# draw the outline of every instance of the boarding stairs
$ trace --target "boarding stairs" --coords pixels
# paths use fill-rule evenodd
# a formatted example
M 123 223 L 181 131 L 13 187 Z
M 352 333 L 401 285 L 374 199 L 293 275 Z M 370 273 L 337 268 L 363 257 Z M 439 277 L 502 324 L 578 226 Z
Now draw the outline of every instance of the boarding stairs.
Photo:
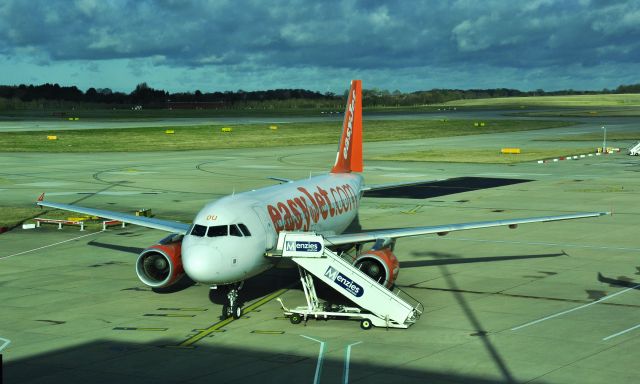
M 629 155 L 636 156 L 640 155 L 640 142 L 637 143 L 637 144 L 629 149 Z
M 289 258 L 299 266 L 302 284 L 308 306 L 288 310 L 282 303 L 285 314 L 290 316 L 292 323 L 300 322 L 301 316 L 306 320 L 309 316 L 329 318 L 345 317 L 361 320 L 361 328 L 368 329 L 373 325 L 382 327 L 405 328 L 416 322 L 424 310 L 422 304 L 398 288 L 391 291 L 354 266 L 351 257 L 337 254 L 326 247 L 324 238 L 320 235 L 308 232 L 280 232 L 276 252 L 269 256 L 276 257 Z M 312 276 L 322 281 L 358 306 L 358 308 L 352 307 L 329 305 L 320 302 L 316 294 Z

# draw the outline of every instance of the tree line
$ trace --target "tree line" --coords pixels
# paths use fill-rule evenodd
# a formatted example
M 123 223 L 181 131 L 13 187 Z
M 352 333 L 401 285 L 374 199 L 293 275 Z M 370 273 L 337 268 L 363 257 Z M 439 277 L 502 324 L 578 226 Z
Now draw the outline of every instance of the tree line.
M 280 108 L 305 108 L 324 107 L 331 108 L 341 106 L 347 95 L 347 89 L 341 96 L 331 92 L 323 93 L 301 89 L 278 89 L 262 91 L 246 91 L 202 92 L 202 91 L 170 93 L 164 90 L 151 88 L 147 83 L 140 83 L 131 93 L 115 92 L 108 88 L 89 88 L 84 92 L 75 86 L 63 86 L 47 83 L 39 85 L 0 85 L 0 99 L 24 102 L 40 102 L 44 105 L 55 106 L 57 102 L 87 103 L 108 106 L 128 107 L 138 105 L 148 108 L 164 108 L 189 104 L 189 108 L 212 108 L 263 107 L 267 105 Z M 640 93 L 640 83 L 628 85 L 620 85 L 614 90 L 605 89 L 598 91 L 578 91 L 574 90 L 546 91 L 540 89 L 533 91 L 523 91 L 505 88 L 460 90 L 456 89 L 435 89 L 405 93 L 398 91 L 371 89 L 363 89 L 363 101 L 365 105 L 374 107 L 389 106 L 411 106 L 439 104 L 454 100 L 467 99 L 525 96 L 598 94 L 625 93 Z M 10 104 L 4 103 L 5 108 Z

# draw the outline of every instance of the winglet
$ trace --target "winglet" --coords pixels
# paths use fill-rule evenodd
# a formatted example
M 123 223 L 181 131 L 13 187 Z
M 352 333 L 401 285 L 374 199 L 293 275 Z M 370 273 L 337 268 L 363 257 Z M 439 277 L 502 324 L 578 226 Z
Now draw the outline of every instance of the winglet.
M 41 209 L 43 209 L 42 205 L 38 204 L 38 203 L 43 201 L 45 196 L 45 192 L 43 192 L 38 198 L 36 202 L 37 207 L 38 206 L 40 206 Z
M 343 130 L 335 163 L 330 173 L 338 173 L 363 172 L 362 143 L 362 84 L 361 80 L 352 80 L 345 112 L 343 126 Z

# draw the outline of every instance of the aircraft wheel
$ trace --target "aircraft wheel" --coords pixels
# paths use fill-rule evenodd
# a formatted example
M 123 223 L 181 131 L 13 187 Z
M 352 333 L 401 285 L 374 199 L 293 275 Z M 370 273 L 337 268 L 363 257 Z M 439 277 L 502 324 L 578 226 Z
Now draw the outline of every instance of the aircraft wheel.
M 302 320 L 302 316 L 299 314 L 295 313 L 291 315 L 289 319 L 292 324 L 300 324 Z
M 234 306 L 232 309 L 232 314 L 234 319 L 239 319 L 242 315 L 242 307 L 238 306 Z
M 222 318 L 223 320 L 228 318 L 233 315 L 232 308 L 229 304 L 228 304 L 224 304 L 222 308 Z
M 372 328 L 372 324 L 370 320 L 368 319 L 362 319 L 360 323 L 360 327 L 364 330 L 368 330 Z

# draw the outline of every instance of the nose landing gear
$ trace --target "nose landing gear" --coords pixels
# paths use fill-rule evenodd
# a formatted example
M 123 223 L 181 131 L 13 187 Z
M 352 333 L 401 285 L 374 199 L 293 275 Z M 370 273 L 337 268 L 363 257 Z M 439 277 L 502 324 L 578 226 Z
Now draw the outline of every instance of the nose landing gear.
M 229 302 L 224 304 L 222 310 L 222 319 L 225 319 L 231 317 L 235 319 L 239 319 L 242 315 L 242 309 L 241 304 L 239 300 L 239 290 L 242 289 L 244 282 L 241 282 L 230 285 L 228 290 L 227 297 Z

